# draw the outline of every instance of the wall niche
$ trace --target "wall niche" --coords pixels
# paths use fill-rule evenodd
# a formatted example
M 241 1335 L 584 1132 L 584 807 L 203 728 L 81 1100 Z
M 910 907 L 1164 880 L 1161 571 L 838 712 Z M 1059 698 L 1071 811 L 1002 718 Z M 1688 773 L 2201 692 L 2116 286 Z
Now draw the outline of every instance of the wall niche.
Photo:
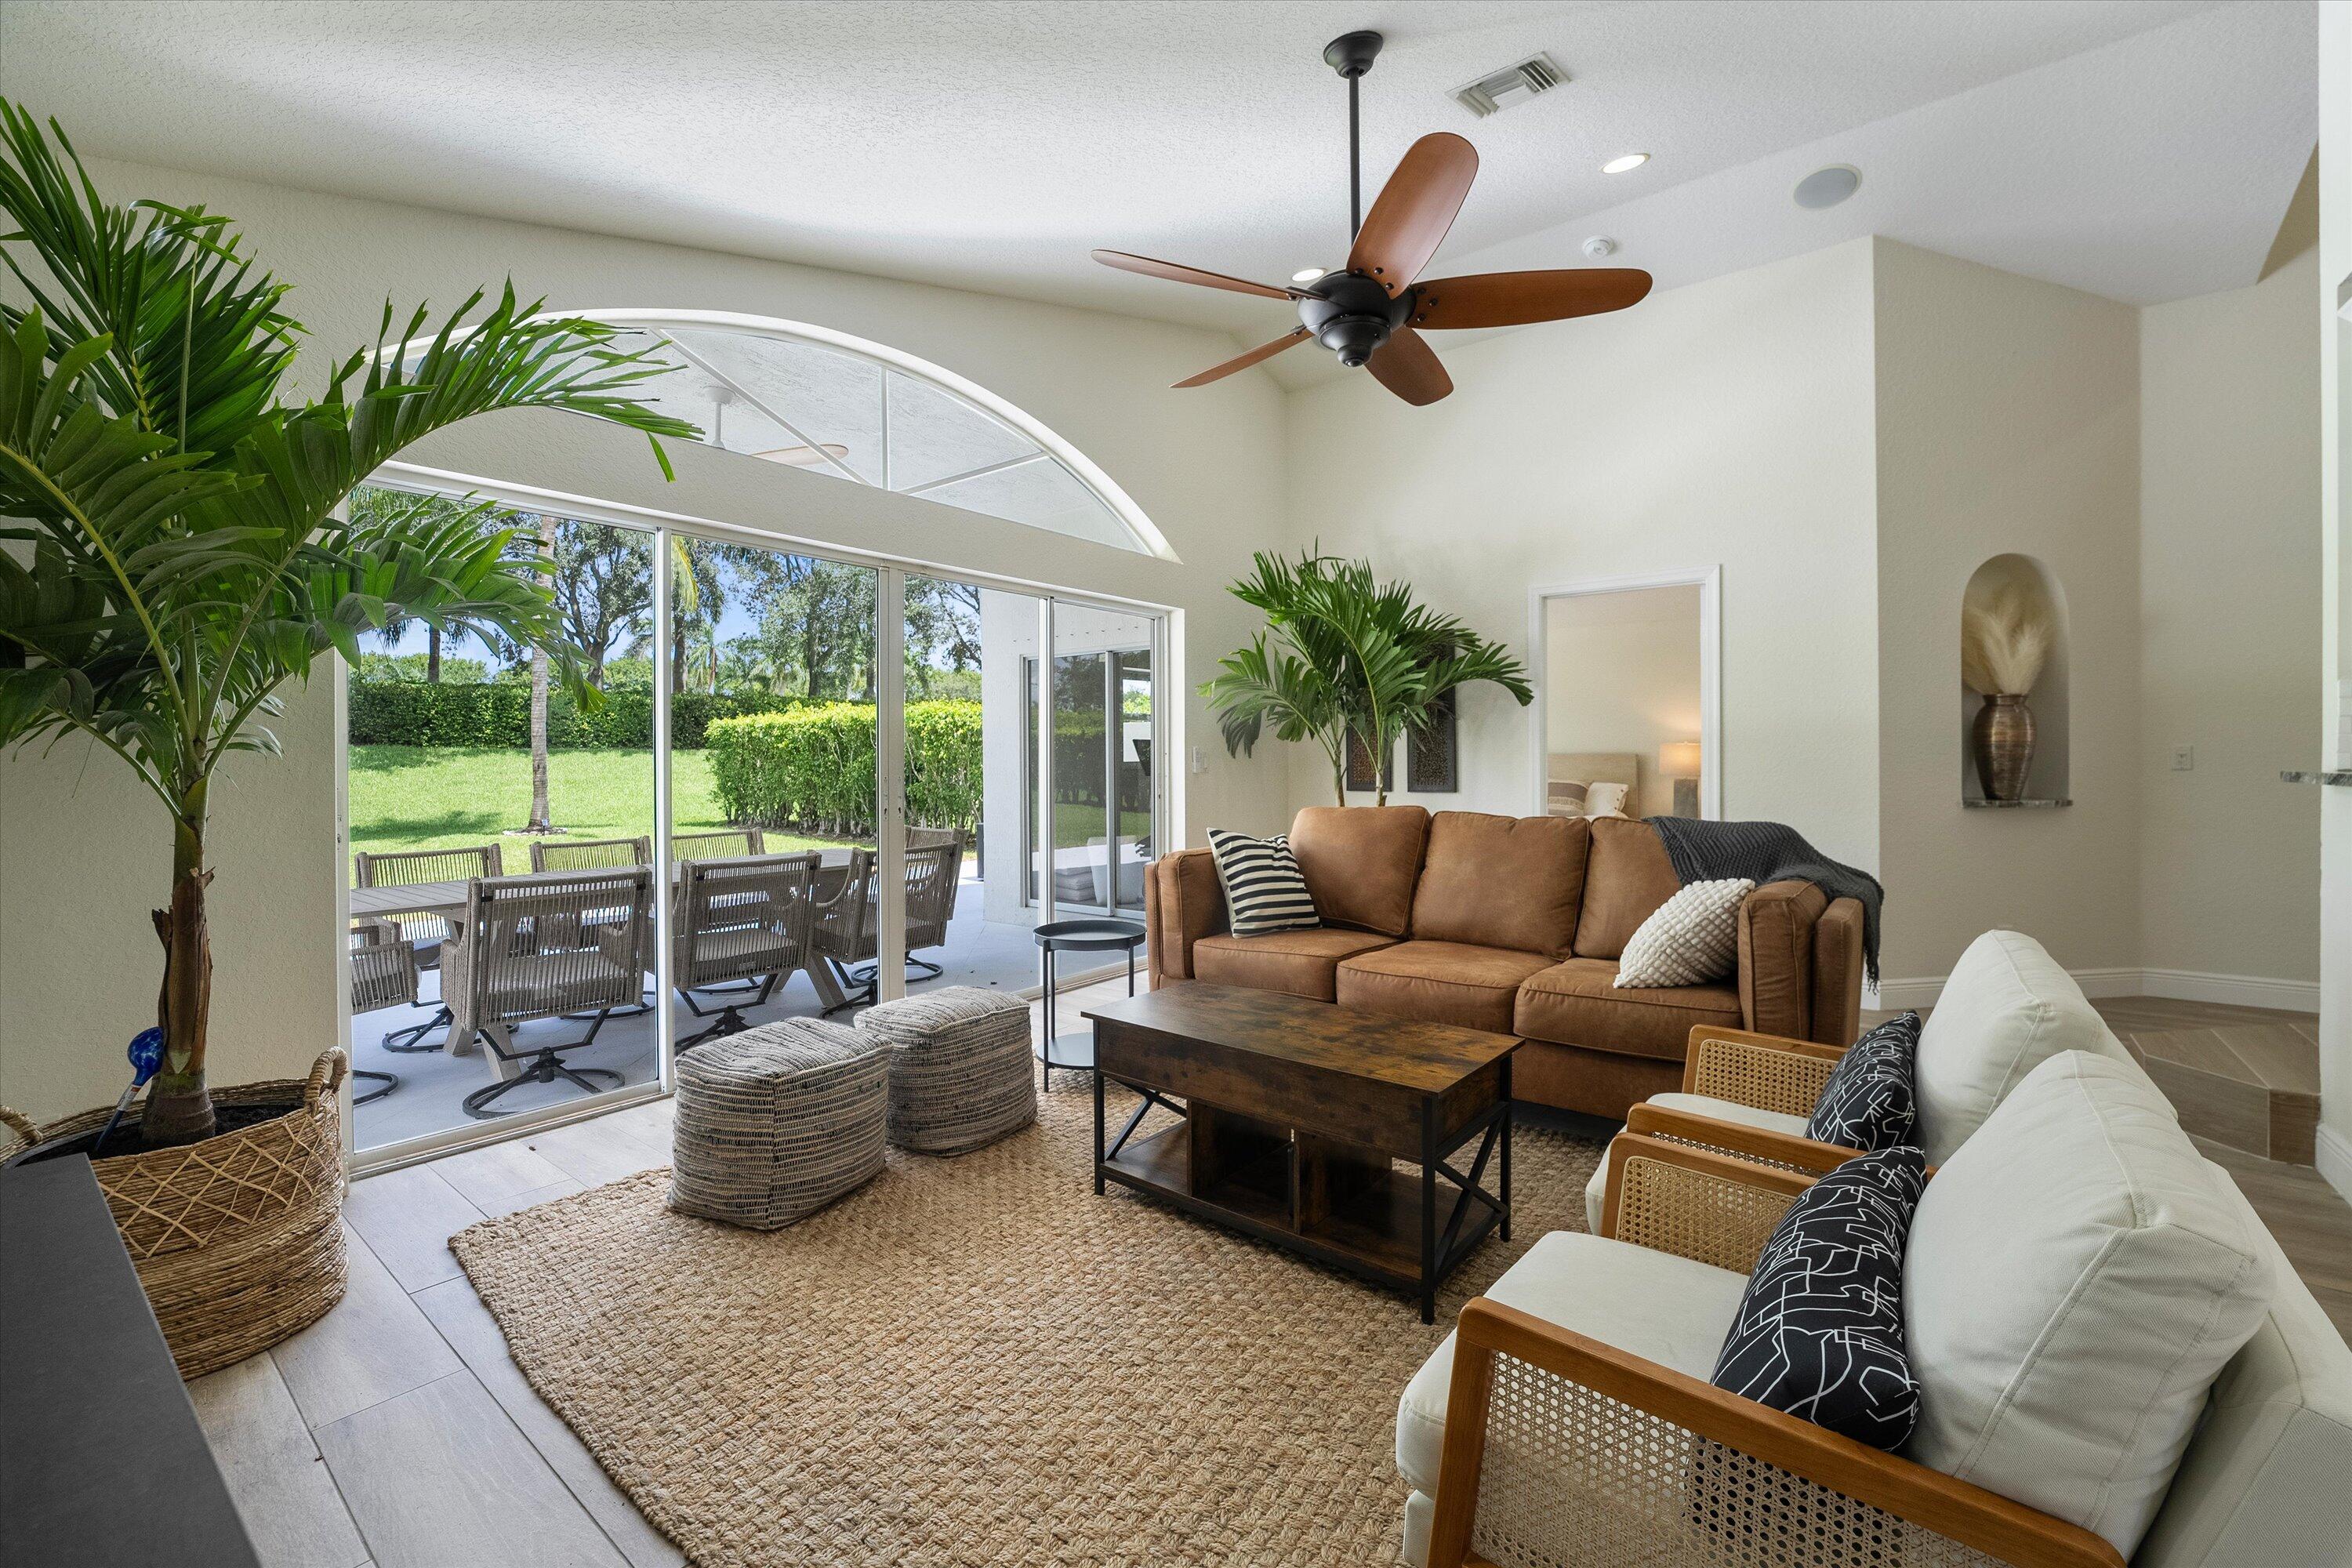
M 1961 616 L 1959 703 L 1961 804 L 1969 807 L 2051 807 L 2070 805 L 2070 640 L 2063 587 L 2042 562 L 2029 555 L 2004 552 L 1987 559 L 1972 574 L 1964 590 Z M 2021 695 L 2032 723 L 2032 743 L 2021 780 L 2012 789 L 2001 787 L 2014 774 L 2016 719 L 1990 710 L 2012 707 L 2010 700 Z M 1979 758 L 1982 750 L 1993 759 L 1991 789 Z M 2022 694 L 2006 688 L 2025 685 Z M 1979 745 L 1980 728 L 1989 744 Z

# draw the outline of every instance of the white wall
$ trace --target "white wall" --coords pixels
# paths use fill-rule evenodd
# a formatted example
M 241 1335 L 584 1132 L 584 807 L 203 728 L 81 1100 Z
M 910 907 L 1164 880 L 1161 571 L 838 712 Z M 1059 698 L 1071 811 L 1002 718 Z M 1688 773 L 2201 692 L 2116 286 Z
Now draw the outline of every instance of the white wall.
M 1875 241 L 1879 819 L 1883 879 L 1889 889 L 1881 967 L 1889 983 L 1947 974 L 1968 942 L 1989 926 L 2008 925 L 2037 934 L 2070 969 L 2138 963 L 2137 327 L 2131 307 L 1888 240 Z M 2071 807 L 1984 811 L 1961 806 L 1964 756 L 1955 716 L 1961 599 L 1972 574 L 1993 554 L 2031 554 L 2050 570 L 2066 597 Z
M 1628 752 L 1636 756 L 1643 795 L 1627 806 L 1629 816 L 1668 815 L 1674 810 L 1674 780 L 1658 771 L 1660 747 L 1669 742 L 1698 741 L 1702 733 L 1700 633 L 1701 587 L 1687 585 L 1557 596 L 1548 601 L 1544 680 L 1547 752 Z
M 2345 483 L 2352 455 L 2352 328 L 2341 312 L 2352 294 L 2352 5 L 2320 4 L 2318 36 L 2321 243 L 2316 306 L 2321 337 L 2322 497 L 2318 525 L 2323 556 L 2319 582 L 2323 596 L 2322 716 L 2318 731 L 2333 766 L 2352 768 L 2352 489 Z M 2321 789 L 2321 1040 L 2322 1122 L 2318 1138 L 2318 1164 L 2340 1193 L 2352 1199 L 2352 787 Z
M 898 346 L 970 377 L 1041 418 L 1115 477 L 1170 538 L 1183 563 L 1170 563 L 693 446 L 673 451 L 678 482 L 664 484 L 641 437 L 552 414 L 501 414 L 424 443 L 415 460 L 456 470 L 1026 580 L 1183 607 L 1173 688 L 1187 692 L 1168 743 L 1213 731 L 1186 675 L 1240 641 L 1251 619 L 1221 592 L 1255 546 L 1281 535 L 1284 397 L 1264 376 L 1243 377 L 1210 392 L 1172 392 L 1170 383 L 1234 352 L 1222 334 L 725 255 L 104 163 L 92 171 L 109 195 L 200 202 L 239 219 L 255 252 L 298 287 L 289 305 L 312 331 L 299 379 L 315 390 L 326 363 L 372 338 L 386 294 L 446 308 L 509 275 L 556 308 L 682 308 L 739 311 L 814 322 Z M 121 1043 L 151 1018 L 159 962 L 144 913 L 163 884 L 169 840 L 109 760 L 69 743 L 45 757 L 16 750 L 0 765 L 0 1100 L 45 1118 L 110 1100 L 122 1078 Z M 334 889 L 344 869 L 334 821 L 333 720 L 325 700 L 299 701 L 280 728 L 288 761 L 239 760 L 215 831 L 215 1082 L 299 1071 L 336 1036 Z M 1213 751 L 1207 773 L 1182 779 L 1185 825 L 1274 828 L 1286 817 L 1280 766 L 1229 761 Z
M 1287 477 L 1293 540 L 1373 559 L 1381 573 L 1411 580 L 1426 600 L 1526 652 L 1530 584 L 1717 565 L 1723 566 L 1724 815 L 1793 823 L 1826 853 L 1869 868 L 1877 866 L 1876 629 L 1869 243 L 1865 240 L 1651 297 L 1625 312 L 1533 328 L 1465 346 L 1432 335 L 1457 390 L 1430 408 L 1412 409 L 1359 375 L 1293 397 Z M 1471 689 L 1464 704 L 1462 792 L 1409 797 L 1426 805 L 1520 815 L 1538 810 L 1529 714 L 1492 688 Z M 1328 773 L 1314 757 L 1299 757 L 1291 772 L 1293 805 L 1328 803 Z
M 2137 760 L 2142 813 L 2139 871 L 2142 963 L 2150 969 L 2315 982 L 2319 962 L 2319 790 L 2279 782 L 2281 768 L 2310 768 L 2318 759 L 2313 715 L 2325 695 L 2313 649 L 2320 641 L 2319 436 L 2315 403 L 2321 345 L 2310 321 L 2319 261 L 2311 249 L 2253 287 L 2149 308 L 2141 311 L 2141 744 Z M 2193 769 L 2174 771 L 2171 752 L 2193 746 Z

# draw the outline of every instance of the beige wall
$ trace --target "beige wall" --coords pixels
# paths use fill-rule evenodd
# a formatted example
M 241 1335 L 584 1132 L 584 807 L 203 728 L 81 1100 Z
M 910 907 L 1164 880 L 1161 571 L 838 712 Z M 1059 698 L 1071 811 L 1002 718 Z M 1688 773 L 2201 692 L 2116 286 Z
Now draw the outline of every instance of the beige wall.
M 2333 766 L 2352 767 L 2352 488 L 2345 483 L 2352 458 L 2352 330 L 2342 312 L 2352 294 L 2352 5 L 2322 4 L 2318 25 L 2321 243 L 2315 304 L 2321 339 L 2322 497 L 2317 524 L 2322 553 L 2323 641 L 2319 668 L 2324 690 L 2318 736 Z M 2338 1190 L 2352 1199 L 2352 787 L 2321 788 L 2321 1021 L 2322 1123 L 2317 1163 Z
M 2324 698 L 2315 649 L 2320 638 L 2319 432 L 2315 405 L 2320 345 L 2309 314 L 2319 275 L 2316 250 L 2308 250 L 2255 287 L 2144 309 L 2140 315 L 2141 436 L 2141 952 L 2148 968 L 2311 981 L 2318 976 L 2319 791 L 2280 784 L 2278 771 L 2315 762 L 2313 715 Z M 2174 771 L 2171 752 L 2193 746 L 2193 769 Z
M 1264 376 L 1244 377 L 1213 394 L 1171 392 L 1170 383 L 1234 352 L 1224 336 L 1192 329 L 710 253 L 115 164 L 98 164 L 95 177 L 110 196 L 200 200 L 239 219 L 256 252 L 298 287 L 290 306 L 314 334 L 299 375 L 314 390 L 326 363 L 372 337 L 385 295 L 448 307 L 509 274 L 555 308 L 685 308 L 739 311 L 814 322 L 888 343 L 948 366 L 1039 416 L 1118 480 L 1174 543 L 1178 565 L 695 447 L 674 452 L 679 480 L 664 484 L 641 437 L 556 414 L 499 415 L 424 444 L 416 460 L 452 469 L 1044 583 L 1181 606 L 1185 731 L 1214 737 L 1187 675 L 1241 640 L 1250 619 L 1221 592 L 1255 546 L 1281 536 L 1284 397 Z M 121 1042 L 151 1017 L 159 964 L 144 914 L 163 883 L 167 840 L 127 779 L 70 744 L 44 758 L 17 750 L 0 761 L 0 1100 L 44 1118 L 110 1100 L 122 1080 Z M 314 696 L 280 725 L 287 760 L 240 760 L 220 801 L 215 843 L 215 1082 L 299 1071 L 336 1035 L 333 892 L 341 869 L 329 703 Z M 1271 829 L 1286 818 L 1280 765 L 1228 761 L 1213 746 L 1206 773 L 1181 778 L 1186 824 Z
M 2073 970 L 2138 964 L 2138 441 L 2137 312 L 2127 306 L 1894 242 L 1874 241 L 1877 490 L 1878 726 L 1881 874 L 1889 889 L 1881 968 L 1888 983 L 1942 976 L 1977 933 L 2000 924 L 2034 932 Z M 2063 589 L 2069 627 L 2071 807 L 2043 810 L 1971 810 L 1961 807 L 1963 750 L 1956 720 L 1960 599 L 1972 573 L 1990 555 L 2015 552 L 2041 560 Z
M 1628 805 L 1628 816 L 1665 815 L 1674 809 L 1674 781 L 1657 769 L 1660 748 L 1665 742 L 1700 740 L 1702 732 L 1700 628 L 1702 588 L 1692 584 L 1559 596 L 1546 602 L 1546 750 L 1550 752 L 1624 752 L 1635 754 L 1643 795 Z
M 1870 244 L 1865 240 L 1650 297 L 1636 309 L 1464 345 L 1433 336 L 1457 390 L 1432 407 L 1411 409 L 1360 375 L 1294 395 L 1287 473 L 1292 539 L 1372 559 L 1381 574 L 1412 580 L 1425 599 L 1525 652 L 1531 585 L 1709 566 L 1723 567 L 1724 815 L 1786 820 L 1836 858 L 1874 868 L 1877 862 L 1876 630 L 1870 347 Z M 1428 805 L 1519 814 L 1538 810 L 1529 714 L 1494 689 L 1475 689 L 1465 702 L 1463 792 L 1411 797 Z M 1292 805 L 1326 803 L 1329 774 L 1308 757 L 1292 768 Z

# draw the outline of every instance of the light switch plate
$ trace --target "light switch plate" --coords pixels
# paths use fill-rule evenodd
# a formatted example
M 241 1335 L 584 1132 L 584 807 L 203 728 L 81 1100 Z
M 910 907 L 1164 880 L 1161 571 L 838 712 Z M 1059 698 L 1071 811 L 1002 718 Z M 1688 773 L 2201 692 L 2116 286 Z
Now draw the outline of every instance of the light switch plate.
M 1207 753 L 1203 748 L 1197 746 L 1191 748 L 1190 765 L 1191 772 L 1194 774 L 1204 774 L 1208 768 Z

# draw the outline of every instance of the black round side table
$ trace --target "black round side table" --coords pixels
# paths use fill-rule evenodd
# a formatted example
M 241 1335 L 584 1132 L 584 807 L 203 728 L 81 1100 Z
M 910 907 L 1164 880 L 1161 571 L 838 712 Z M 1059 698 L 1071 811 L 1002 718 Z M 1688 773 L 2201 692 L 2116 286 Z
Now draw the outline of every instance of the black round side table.
M 1053 921 L 1034 928 L 1034 938 L 1044 955 L 1043 1032 L 1032 1050 L 1043 1065 L 1044 1087 L 1050 1089 L 1050 1072 L 1057 1067 L 1066 1070 L 1092 1071 L 1095 1064 L 1091 1031 L 1056 1037 L 1056 956 L 1059 952 L 1126 951 L 1128 994 L 1135 994 L 1135 950 L 1146 941 L 1146 928 L 1140 921 L 1109 918 L 1086 918 Z

